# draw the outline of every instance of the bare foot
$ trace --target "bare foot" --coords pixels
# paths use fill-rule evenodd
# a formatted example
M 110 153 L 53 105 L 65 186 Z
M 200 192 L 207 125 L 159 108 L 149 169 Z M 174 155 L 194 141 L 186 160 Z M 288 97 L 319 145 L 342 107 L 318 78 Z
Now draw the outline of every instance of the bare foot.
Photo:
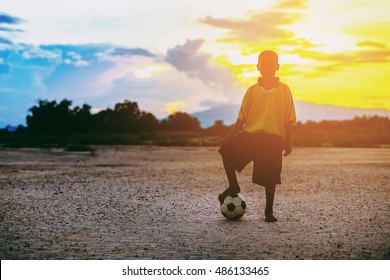
M 272 214 L 274 213 L 265 213 L 265 221 L 268 222 L 276 222 L 277 220 L 277 218 Z
M 222 193 L 218 195 L 218 201 L 219 199 L 220 203 L 224 203 L 223 202 L 226 196 L 230 195 L 237 194 L 240 192 L 240 187 L 238 186 L 236 187 L 229 187 Z

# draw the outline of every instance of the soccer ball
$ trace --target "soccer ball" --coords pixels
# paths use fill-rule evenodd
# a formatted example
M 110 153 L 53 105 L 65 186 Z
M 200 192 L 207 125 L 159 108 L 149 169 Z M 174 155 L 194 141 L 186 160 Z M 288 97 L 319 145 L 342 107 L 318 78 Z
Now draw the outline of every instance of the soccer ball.
M 230 220 L 237 220 L 241 218 L 246 212 L 246 203 L 243 197 L 239 194 L 234 194 L 236 195 L 227 195 L 222 203 L 221 202 L 220 209 L 223 216 Z

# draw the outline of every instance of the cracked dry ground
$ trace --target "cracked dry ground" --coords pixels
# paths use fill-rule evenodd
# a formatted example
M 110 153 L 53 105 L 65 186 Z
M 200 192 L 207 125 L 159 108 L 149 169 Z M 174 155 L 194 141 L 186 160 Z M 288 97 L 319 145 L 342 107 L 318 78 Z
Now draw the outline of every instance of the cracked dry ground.
M 0 149 L 0 259 L 390 259 L 390 149 L 296 148 L 292 155 L 284 159 L 282 178 L 283 184 L 277 187 L 275 206 L 275 214 L 280 221 L 270 224 L 263 221 L 264 189 L 251 183 L 251 164 L 238 176 L 248 207 L 248 213 L 238 222 L 227 221 L 220 213 L 217 194 L 225 188 L 226 182 L 220 158 L 215 147 L 184 148 L 176 147 L 122 146 L 118 147 L 96 147 L 96 153 L 32 149 Z

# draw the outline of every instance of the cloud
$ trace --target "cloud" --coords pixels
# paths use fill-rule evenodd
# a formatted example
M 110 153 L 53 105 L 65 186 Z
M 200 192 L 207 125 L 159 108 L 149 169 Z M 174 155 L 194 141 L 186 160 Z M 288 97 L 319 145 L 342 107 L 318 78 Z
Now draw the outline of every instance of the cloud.
M 90 65 L 91 64 L 87 61 L 82 59 L 81 55 L 80 55 L 73 51 L 68 51 L 67 54 L 67 58 L 64 59 L 64 63 L 73 65 L 77 67 L 81 67 Z
M 227 32 L 224 36 L 218 39 L 220 42 L 236 44 L 243 46 L 248 53 L 258 52 L 259 46 L 263 49 L 273 49 L 277 50 L 284 46 L 298 46 L 304 48 L 308 48 L 316 46 L 307 39 L 295 36 L 295 33 L 284 27 L 299 22 L 303 17 L 303 13 L 297 12 L 285 11 L 273 8 L 269 10 L 258 13 L 249 13 L 247 18 L 217 18 L 210 16 L 208 16 L 198 21 L 213 27 L 226 30 Z
M 188 112 L 193 112 L 205 109 L 213 105 L 240 101 L 242 97 L 242 91 L 235 83 L 230 71 L 212 63 L 213 57 L 201 51 L 202 40 L 189 40 L 185 44 L 177 46 L 169 50 L 164 54 L 157 55 L 146 49 L 136 48 L 121 48 L 107 44 L 69 45 L 43 45 L 13 44 L 0 51 L 0 102 L 4 109 L 0 123 L 0 127 L 10 124 L 15 125 L 25 122 L 28 109 L 32 107 L 38 99 L 61 100 L 65 98 L 72 99 L 74 104 L 90 104 L 94 109 L 112 107 L 117 103 L 126 99 L 138 102 L 141 109 L 151 112 L 160 118 L 165 117 L 168 112 L 184 109 Z
M 342 52 L 326 53 L 321 51 L 305 49 L 295 49 L 289 53 L 299 55 L 299 57 L 313 60 L 316 63 L 312 63 L 303 71 L 294 71 L 295 66 L 287 71 L 289 75 L 301 75 L 307 77 L 324 77 L 336 72 L 345 71 L 345 70 L 352 71 L 353 67 L 358 67 L 361 69 L 372 64 L 385 64 L 390 62 L 390 47 L 384 43 L 373 41 L 363 41 L 356 43 L 360 48 L 356 50 L 346 51 Z
M 282 38 L 286 40 L 294 37 L 294 33 L 281 28 L 281 26 L 293 23 L 300 18 L 300 14 L 294 13 L 286 13 L 274 11 L 264 13 L 254 14 L 249 19 L 236 19 L 232 18 L 224 19 L 220 19 L 209 16 L 199 21 L 201 22 L 218 28 L 229 30 L 228 35 L 222 40 L 229 41 L 242 41 L 255 43 L 264 40 L 270 40 Z
M 76 53 L 85 59 L 89 61 L 93 60 L 97 60 L 97 54 L 105 52 L 113 48 L 114 47 L 110 44 L 52 44 L 48 45 L 40 45 L 39 47 L 44 50 L 51 51 L 61 51 L 62 55 L 62 58 L 65 59 L 68 53 L 72 53 L 70 52 Z
M 160 58 L 142 57 L 134 57 L 124 62 L 121 60 L 110 70 L 106 72 L 113 72 L 112 74 L 104 74 L 112 79 L 104 78 L 104 84 L 107 85 L 105 92 L 98 98 L 106 101 L 117 102 L 126 99 L 135 100 L 145 109 L 151 111 L 159 117 L 166 116 L 165 104 L 179 100 L 187 104 L 186 109 L 190 111 L 197 110 L 204 107 L 200 105 L 201 100 L 206 98 L 213 99 L 223 99 L 223 97 L 218 95 L 214 89 L 206 84 L 200 79 L 189 77 L 186 72 L 181 71 L 177 69 L 172 65 Z M 159 71 L 153 71 L 146 75 L 140 75 L 140 71 L 158 69 Z
M 142 56 L 153 57 L 157 56 L 148 50 L 141 48 L 115 48 L 109 52 L 111 53 L 109 54 L 116 56 L 132 56 L 137 55 Z
M 200 52 L 198 51 L 203 43 L 203 40 L 199 39 L 197 40 L 189 40 L 183 45 L 178 45 L 173 48 L 168 50 L 165 60 L 172 65 L 177 69 L 184 72 L 191 78 L 198 78 L 203 81 L 207 84 L 211 84 L 212 82 L 217 81 L 220 77 L 217 69 L 209 65 L 211 55 Z
M 132 71 L 120 78 L 113 80 L 103 93 L 99 96 L 91 97 L 91 102 L 97 107 L 112 106 L 117 102 L 127 99 L 137 102 L 142 109 L 151 112 L 160 118 L 166 117 L 167 113 L 175 109 L 184 109 L 188 112 L 193 112 L 205 109 L 205 106 L 201 104 L 202 100 L 209 99 L 218 100 L 222 100 L 226 102 L 222 96 L 218 94 L 211 88 L 199 79 L 195 79 L 191 78 L 185 73 L 176 69 L 168 64 L 166 67 L 166 71 L 157 75 L 142 79 L 137 78 Z M 145 62 L 145 60 L 140 60 L 140 68 Z M 148 63 L 154 63 L 151 58 Z M 139 63 L 133 61 L 136 65 Z M 164 62 L 160 62 L 162 65 Z
M 0 24 L 4 24 L 2 23 L 9 24 L 18 24 L 23 22 L 23 20 L 17 17 L 9 15 L 9 14 L 4 13 L 0 12 Z
M 18 24 L 23 22 L 23 20 L 17 17 L 12 16 L 8 14 L 0 12 L 0 29 L 0 33 L 19 32 L 24 32 L 24 31 L 20 29 L 16 29 L 8 27 L 1 26 L 3 24 L 13 25 Z M 8 39 L 1 36 L 0 37 L 0 48 L 2 44 L 7 45 L 12 45 L 13 43 L 12 41 Z M 1 75 L 1 71 L 0 73 Z
M 376 42 L 374 46 L 372 42 L 368 43 L 367 42 L 361 43 L 356 44 L 361 47 L 372 47 L 368 48 L 351 51 L 331 53 L 327 53 L 311 50 L 296 49 L 291 53 L 297 54 L 303 58 L 307 58 L 315 60 L 319 62 L 336 63 L 340 65 L 340 67 L 344 67 L 351 64 L 360 63 L 383 63 L 390 62 L 390 49 L 387 45 Z
M 370 40 L 364 40 L 366 41 L 361 41 L 357 43 L 357 46 L 362 47 L 377 48 L 381 49 L 385 49 L 387 45 L 384 43 L 379 42 Z
M 11 45 L 12 43 L 13 42 L 5 38 L 1 37 L 0 38 L 0 44 L 2 44 Z
M 277 4 L 274 6 L 277 8 L 296 9 L 306 9 L 308 0 L 279 0 Z
M 111 51 L 100 54 L 98 58 L 114 63 L 113 67 L 109 69 L 99 78 L 101 85 L 104 85 L 104 91 L 97 96 L 91 96 L 88 102 L 97 108 L 112 107 L 116 103 L 127 99 L 136 101 L 142 109 L 151 112 L 160 118 L 166 117 L 167 113 L 183 109 L 189 112 L 193 112 L 205 109 L 216 104 L 220 105 L 232 100 L 237 101 L 242 99 L 242 91 L 236 84 L 229 71 L 212 63 L 212 56 L 200 51 L 203 40 L 189 40 L 185 43 L 168 50 L 166 55 L 144 56 L 121 57 L 110 55 Z M 210 102 L 203 103 L 204 99 Z
M 7 32 L 24 32 L 24 31 L 20 29 L 16 29 L 4 27 L 0 27 L 0 31 Z
M 177 46 L 167 51 L 165 61 L 171 64 L 178 70 L 186 73 L 189 78 L 201 80 L 204 84 L 214 90 L 219 94 L 223 95 L 228 101 L 236 100 L 242 90 L 237 86 L 230 70 L 214 64 L 211 61 L 212 57 L 211 55 L 200 51 L 203 41 L 204 40 L 198 39 L 196 40 L 187 40 L 185 44 Z
M 61 53 L 57 51 L 53 51 L 45 50 L 41 48 L 38 46 L 28 46 L 30 47 L 26 47 L 26 49 L 22 54 L 23 58 L 27 60 L 37 59 L 54 60 L 55 60 L 61 57 Z

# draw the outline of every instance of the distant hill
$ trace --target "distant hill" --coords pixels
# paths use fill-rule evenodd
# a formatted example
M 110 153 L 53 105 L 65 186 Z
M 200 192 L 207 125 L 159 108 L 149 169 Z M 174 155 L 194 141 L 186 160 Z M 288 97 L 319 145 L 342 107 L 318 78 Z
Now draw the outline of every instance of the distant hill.
M 309 102 L 295 101 L 298 121 L 305 122 L 309 120 L 315 121 L 328 120 L 341 120 L 352 119 L 356 116 L 374 116 L 374 115 L 386 117 L 390 117 L 390 111 L 382 109 L 362 109 L 348 108 L 330 105 L 321 105 Z M 224 124 L 229 125 L 235 123 L 240 105 L 238 104 L 230 104 L 228 105 L 220 106 L 197 112 L 191 114 L 191 116 L 198 118 L 201 123 L 202 127 L 209 127 L 213 125 L 216 120 L 223 120 Z

